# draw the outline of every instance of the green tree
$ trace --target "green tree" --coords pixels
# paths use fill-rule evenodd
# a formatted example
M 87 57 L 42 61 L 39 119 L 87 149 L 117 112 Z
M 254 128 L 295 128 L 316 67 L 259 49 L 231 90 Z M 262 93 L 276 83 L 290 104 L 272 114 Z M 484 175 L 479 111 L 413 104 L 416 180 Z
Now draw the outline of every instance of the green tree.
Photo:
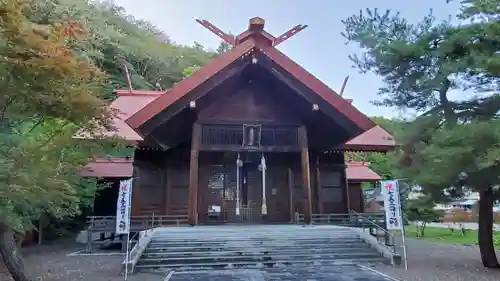
M 232 49 L 232 46 L 228 43 L 224 41 L 221 41 L 216 51 L 219 55 L 220 55 L 229 51 Z
M 8 0 L 0 3 L 0 35 L 2 42 L 0 46 L 0 86 L 3 90 L 0 100 L 0 252 L 4 262 L 15 281 L 33 280 L 24 272 L 22 258 L 13 237 L 13 232 L 24 232 L 33 228 L 32 222 L 47 214 L 56 217 L 70 216 L 78 212 L 81 205 L 89 202 L 96 187 L 95 182 L 79 180 L 76 176 L 77 169 L 86 163 L 91 155 L 97 152 L 109 142 L 91 141 L 77 144 L 72 137 L 78 128 L 92 134 L 98 128 L 109 127 L 109 121 L 113 114 L 105 109 L 105 104 L 100 98 L 103 88 L 105 76 L 100 70 L 86 60 L 80 58 L 71 48 L 70 43 L 79 40 L 83 40 L 84 28 L 79 22 L 69 20 L 51 25 L 39 25 L 28 20 L 22 12 L 32 10 L 29 1 Z
M 176 44 L 165 34 L 149 23 L 142 20 L 138 20 L 127 14 L 125 10 L 109 1 L 65 0 L 54 1 L 50 0 L 33 0 L 32 10 L 27 11 L 28 18 L 33 22 L 43 25 L 50 25 L 58 23 L 63 19 L 85 22 L 85 28 L 88 34 L 87 40 L 80 40 L 71 42 L 72 48 L 79 57 L 93 63 L 107 74 L 107 97 L 112 99 L 110 95 L 115 88 L 126 88 L 127 84 L 124 78 L 123 65 L 126 65 L 130 73 L 133 87 L 138 89 L 162 90 L 171 88 L 175 84 L 183 79 L 182 71 L 188 67 L 195 65 L 203 65 L 210 59 L 214 57 L 216 53 L 206 51 L 202 45 L 196 43 L 191 46 L 184 46 Z
M 437 221 L 443 217 L 444 212 L 440 210 L 435 210 L 435 203 L 432 197 L 424 195 L 416 199 L 412 199 L 407 201 L 406 211 L 407 217 L 409 221 L 417 223 L 417 237 L 423 237 L 425 234 L 425 230 L 427 223 Z
M 182 73 L 182 74 L 184 78 L 191 76 L 192 74 L 200 69 L 200 66 L 196 65 L 189 67 L 183 70 Z
M 499 267 L 493 246 L 492 233 L 493 214 L 492 207 L 500 177 L 499 160 L 500 126 L 497 116 L 500 109 L 500 98 L 498 94 L 500 57 L 498 53 L 500 46 L 499 0 L 462 0 L 462 11 L 459 17 L 463 25 L 452 25 L 448 22 L 437 22 L 431 14 L 416 24 L 411 24 L 399 14 L 390 12 L 380 13 L 376 10 L 370 10 L 350 17 L 344 21 L 346 28 L 344 35 L 349 41 L 358 43 L 364 50 L 364 55 L 350 57 L 361 72 L 374 72 L 383 78 L 384 86 L 378 90 L 382 99 L 376 104 L 414 110 L 421 114 L 406 127 L 402 142 L 403 153 L 399 163 L 404 176 L 423 187 L 425 193 L 431 195 L 436 202 L 444 197 L 459 195 L 467 188 L 480 192 L 479 221 L 479 243 L 483 264 L 487 267 Z M 451 99 L 449 94 L 454 92 L 470 91 L 475 95 L 461 95 L 459 99 Z

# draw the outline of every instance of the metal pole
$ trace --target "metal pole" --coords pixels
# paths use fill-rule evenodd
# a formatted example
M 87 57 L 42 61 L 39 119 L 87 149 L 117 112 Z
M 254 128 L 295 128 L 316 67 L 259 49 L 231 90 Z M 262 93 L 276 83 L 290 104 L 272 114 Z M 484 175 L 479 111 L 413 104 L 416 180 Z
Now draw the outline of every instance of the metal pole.
M 266 193 L 266 163 L 265 158 L 263 153 L 261 159 L 262 178 L 262 203 L 261 214 L 263 215 L 267 215 Z
M 402 224 L 401 233 L 402 237 L 403 251 L 403 256 L 405 265 L 405 269 L 408 270 L 408 261 L 406 248 L 405 239 L 405 230 L 404 223 Z
M 240 161 L 241 163 L 240 157 L 240 153 L 238 153 L 236 164 L 236 179 L 237 183 L 236 188 L 236 207 L 235 212 L 238 217 L 240 214 L 240 195 L 239 197 L 240 191 Z
M 127 240 L 126 246 L 126 250 L 125 265 L 126 265 L 125 269 L 124 280 L 127 281 L 128 279 L 129 257 L 130 243 L 130 230 L 131 224 L 130 220 L 131 216 L 131 212 L 132 188 L 133 178 L 131 178 L 130 181 L 130 186 L 129 195 L 128 193 L 129 198 L 128 203 L 129 201 L 128 212 L 128 229 L 126 238 Z

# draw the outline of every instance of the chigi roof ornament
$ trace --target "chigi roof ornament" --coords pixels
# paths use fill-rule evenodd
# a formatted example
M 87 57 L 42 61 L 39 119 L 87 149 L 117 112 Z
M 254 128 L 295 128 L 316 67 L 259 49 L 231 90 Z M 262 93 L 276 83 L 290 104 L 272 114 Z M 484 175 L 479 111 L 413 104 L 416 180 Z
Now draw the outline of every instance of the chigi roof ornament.
M 273 46 L 277 46 L 295 35 L 306 28 L 308 26 L 301 24 L 297 25 L 280 35 L 281 36 L 276 37 L 264 30 L 265 24 L 265 20 L 259 17 L 254 17 L 249 20 L 249 25 L 247 30 L 243 32 L 236 36 L 226 33 L 211 23 L 206 20 L 202 20 L 196 19 L 196 21 L 219 37 L 224 41 L 233 46 L 239 45 L 240 44 L 250 37 L 259 36 L 265 39 L 269 44 Z

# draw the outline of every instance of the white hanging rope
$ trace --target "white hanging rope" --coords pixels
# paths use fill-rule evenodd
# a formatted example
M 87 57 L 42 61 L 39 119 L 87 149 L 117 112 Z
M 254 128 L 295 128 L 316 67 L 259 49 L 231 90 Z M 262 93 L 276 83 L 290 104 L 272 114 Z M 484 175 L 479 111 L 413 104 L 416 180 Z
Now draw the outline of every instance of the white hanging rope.
M 240 214 L 240 200 L 239 196 L 240 192 L 240 167 L 242 166 L 242 162 L 240 159 L 240 154 L 238 153 L 236 164 L 236 179 L 237 183 L 236 188 L 236 207 L 235 212 L 238 217 Z
M 266 161 L 264 155 L 265 154 L 262 154 L 261 161 L 262 180 L 262 203 L 261 214 L 263 215 L 267 215 L 266 195 Z

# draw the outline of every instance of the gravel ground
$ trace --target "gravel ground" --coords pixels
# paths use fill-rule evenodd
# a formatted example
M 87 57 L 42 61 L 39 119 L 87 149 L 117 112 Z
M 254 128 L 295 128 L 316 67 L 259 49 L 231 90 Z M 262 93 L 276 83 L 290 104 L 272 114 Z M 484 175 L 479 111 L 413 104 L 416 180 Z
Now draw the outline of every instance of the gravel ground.
M 23 251 L 25 255 L 25 269 L 29 272 L 30 276 L 36 278 L 33 280 L 42 281 L 113 281 L 124 280 L 119 276 L 120 272 L 120 264 L 123 259 L 122 256 L 79 256 L 67 257 L 66 255 L 77 250 L 82 247 L 71 241 L 59 241 L 57 244 L 27 247 Z M 0 281 L 8 281 L 12 280 L 6 273 L 4 265 L 0 263 Z
M 377 266 L 376 269 L 388 275 L 404 281 L 500 281 L 500 270 L 488 270 L 483 267 L 481 261 L 478 247 L 472 246 L 453 245 L 445 244 L 435 244 L 423 241 L 412 239 L 407 239 L 408 267 L 408 271 L 405 270 L 403 265 L 401 268 L 396 268 L 384 266 Z M 500 252 L 496 254 L 500 259 Z
M 407 242 L 409 258 L 409 270 L 405 271 L 404 267 L 397 268 L 381 265 L 374 267 L 379 271 L 402 281 L 500 281 L 500 270 L 487 270 L 483 268 L 480 259 L 478 248 L 471 246 L 462 246 L 442 244 L 434 244 L 409 238 Z M 120 266 L 123 256 L 80 256 L 66 257 L 68 253 L 73 252 L 78 248 L 71 242 L 54 245 L 31 247 L 24 250 L 26 255 L 26 267 L 37 281 L 117 281 L 125 279 L 120 274 Z M 159 275 L 138 274 L 130 277 L 128 281 L 163 281 L 165 276 Z M 0 263 L 0 281 L 9 281 L 12 280 L 1 273 L 4 269 Z

